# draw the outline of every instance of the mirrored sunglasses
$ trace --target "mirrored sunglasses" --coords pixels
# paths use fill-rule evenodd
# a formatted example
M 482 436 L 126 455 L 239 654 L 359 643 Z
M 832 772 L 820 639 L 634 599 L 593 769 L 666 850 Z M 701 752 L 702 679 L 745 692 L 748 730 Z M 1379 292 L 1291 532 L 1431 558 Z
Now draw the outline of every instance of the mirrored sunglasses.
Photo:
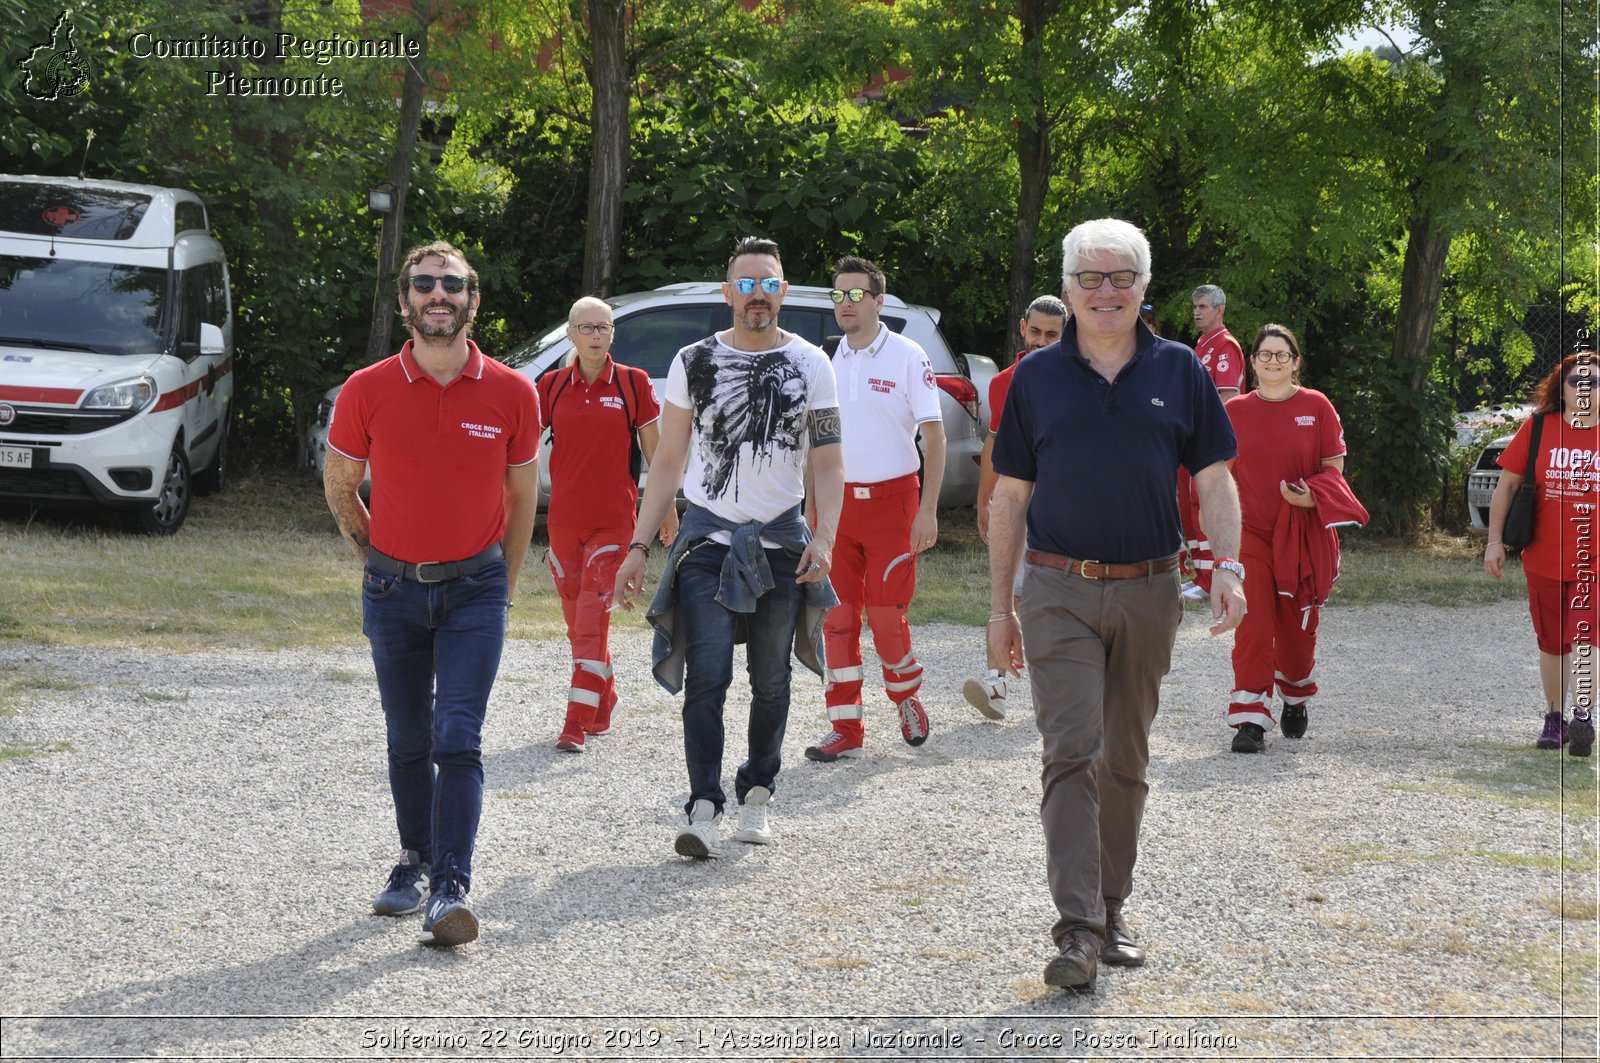
M 847 299 L 853 303 L 860 303 L 867 297 L 875 294 L 865 289 L 857 287 L 848 290 L 834 289 L 830 291 L 830 299 L 836 304 L 842 303 Z
M 752 278 L 740 278 L 734 282 L 734 288 L 741 295 L 747 296 L 753 294 L 758 283 L 764 294 L 774 296 L 778 294 L 781 290 L 783 282 L 781 278 L 775 277 L 767 277 L 758 282 Z

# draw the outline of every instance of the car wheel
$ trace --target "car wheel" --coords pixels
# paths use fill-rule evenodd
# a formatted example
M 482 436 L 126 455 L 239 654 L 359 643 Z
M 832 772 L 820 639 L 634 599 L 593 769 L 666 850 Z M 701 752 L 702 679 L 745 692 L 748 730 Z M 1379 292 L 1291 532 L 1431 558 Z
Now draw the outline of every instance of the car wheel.
M 194 486 L 196 494 L 204 496 L 221 492 L 226 486 L 227 465 L 226 465 L 231 408 L 224 413 L 220 425 L 221 436 L 214 457 L 205 469 L 195 475 Z
M 189 462 L 180 444 L 175 443 L 169 457 L 159 496 L 153 505 L 139 508 L 132 513 L 129 523 L 134 532 L 152 535 L 172 535 L 183 525 L 189 511 L 193 484 Z

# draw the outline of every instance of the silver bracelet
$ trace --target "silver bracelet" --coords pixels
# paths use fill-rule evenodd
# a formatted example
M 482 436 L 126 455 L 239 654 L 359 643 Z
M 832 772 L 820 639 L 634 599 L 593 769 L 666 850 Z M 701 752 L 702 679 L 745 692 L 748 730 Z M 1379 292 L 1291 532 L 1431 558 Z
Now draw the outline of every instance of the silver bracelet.
M 989 619 L 988 623 L 993 623 L 998 621 L 1002 621 L 1010 619 L 1015 619 L 1017 614 L 1014 612 L 1007 612 L 992 615 Z
M 1496 546 L 1504 546 L 1503 541 L 1496 540 L 1498 541 L 1491 541 L 1486 544 L 1486 548 Z

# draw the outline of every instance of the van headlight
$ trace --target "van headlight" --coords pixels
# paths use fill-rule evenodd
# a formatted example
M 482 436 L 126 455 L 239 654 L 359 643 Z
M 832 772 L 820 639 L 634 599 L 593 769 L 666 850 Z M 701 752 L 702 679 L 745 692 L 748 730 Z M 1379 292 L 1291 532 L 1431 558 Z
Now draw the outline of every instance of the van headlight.
M 91 391 L 82 404 L 83 409 L 102 409 L 124 411 L 132 414 L 141 412 L 153 402 L 157 394 L 156 382 L 148 374 L 139 377 L 100 386 Z

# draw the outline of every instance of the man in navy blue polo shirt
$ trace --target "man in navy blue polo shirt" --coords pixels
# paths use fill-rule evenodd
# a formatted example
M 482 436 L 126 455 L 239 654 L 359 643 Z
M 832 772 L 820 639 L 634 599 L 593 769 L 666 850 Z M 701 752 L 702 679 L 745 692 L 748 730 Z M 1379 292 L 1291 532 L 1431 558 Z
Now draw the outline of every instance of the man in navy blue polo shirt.
M 1182 540 L 1176 497 L 1176 470 L 1181 463 L 1198 486 L 1204 524 L 1219 558 L 1211 596 L 1215 636 L 1236 627 L 1244 614 L 1238 495 L 1227 464 L 1236 454 L 1235 438 L 1216 389 L 1190 347 L 1155 336 L 1138 318 L 1150 276 L 1149 242 L 1127 221 L 1101 219 L 1076 226 L 1063 241 L 1063 296 L 1073 313 L 1059 343 L 1036 352 L 1017 367 L 992 454 L 998 478 L 990 514 L 992 613 L 988 627 L 990 657 L 1020 676 L 1024 638 L 1043 753 L 1041 820 L 1045 834 L 1050 888 L 1060 916 L 1051 933 L 1060 953 L 1045 967 L 1045 983 L 1077 991 L 1093 990 L 1099 963 L 1136 967 L 1145 961 L 1121 916 L 1130 888 L 1147 790 L 1148 737 L 1182 614 L 1176 557 Z M 1027 566 L 1018 614 L 1012 611 L 1013 575 L 1025 547 Z

